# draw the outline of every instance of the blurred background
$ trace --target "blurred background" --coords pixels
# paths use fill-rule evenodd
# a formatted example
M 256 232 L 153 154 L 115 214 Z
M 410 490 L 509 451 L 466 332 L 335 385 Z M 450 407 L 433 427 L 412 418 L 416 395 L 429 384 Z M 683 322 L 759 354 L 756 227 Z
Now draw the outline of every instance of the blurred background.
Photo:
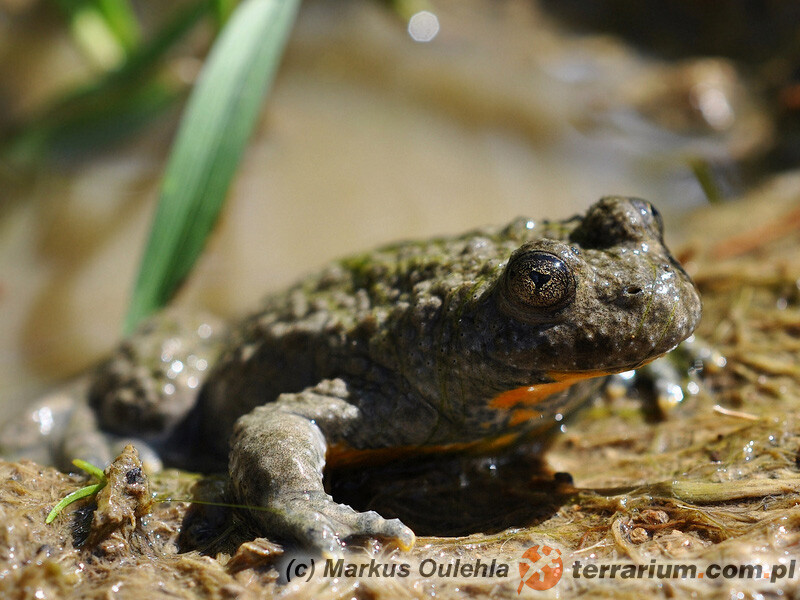
M 682 222 L 698 206 L 737 197 L 770 174 L 793 167 L 800 151 L 797 123 L 800 104 L 800 4 L 735 0 L 723 4 L 668 0 L 656 4 L 616 0 L 432 0 L 428 1 L 306 0 L 302 5 L 279 69 L 213 235 L 174 303 L 231 316 L 246 310 L 266 292 L 282 287 L 333 258 L 398 239 L 458 232 L 484 224 L 499 224 L 521 215 L 559 219 L 581 211 L 603 194 L 637 195 L 653 201 L 667 217 L 670 238 L 679 244 Z M 114 3 L 84 1 L 0 0 L 0 400 L 12 411 L 25 400 L 96 362 L 117 343 L 159 193 L 159 183 L 185 100 L 215 36 L 235 2 L 124 2 L 131 10 L 114 40 L 84 7 Z M 144 74 L 126 67 L 130 48 L 155 39 L 165 43 Z M 108 92 L 91 88 L 121 72 Z

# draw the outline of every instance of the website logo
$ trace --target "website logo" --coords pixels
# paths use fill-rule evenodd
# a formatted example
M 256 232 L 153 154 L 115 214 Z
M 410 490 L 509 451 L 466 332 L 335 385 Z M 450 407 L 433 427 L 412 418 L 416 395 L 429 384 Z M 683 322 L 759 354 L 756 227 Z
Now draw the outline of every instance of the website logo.
M 540 591 L 550 589 L 557 584 L 563 574 L 563 564 L 560 550 L 546 546 L 535 545 L 526 550 L 523 554 L 519 564 L 520 582 L 518 589 L 519 595 L 525 586 Z

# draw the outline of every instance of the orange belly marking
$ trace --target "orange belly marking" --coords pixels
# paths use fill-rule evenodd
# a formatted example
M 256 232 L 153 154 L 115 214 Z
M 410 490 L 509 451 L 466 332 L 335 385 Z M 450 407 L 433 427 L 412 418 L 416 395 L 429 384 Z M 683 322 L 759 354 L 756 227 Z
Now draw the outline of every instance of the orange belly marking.
M 384 464 L 414 457 L 421 457 L 447 453 L 469 452 L 479 454 L 485 454 L 502 449 L 514 443 L 518 436 L 514 432 L 496 437 L 467 442 L 426 446 L 403 446 L 388 448 L 362 449 L 356 449 L 343 445 L 332 445 L 328 447 L 326 455 L 326 464 L 332 467 L 373 466 Z
M 485 453 L 498 450 L 515 442 L 519 434 L 513 432 L 504 435 L 467 442 L 426 446 L 405 446 L 369 449 L 357 449 L 344 445 L 329 445 L 326 455 L 326 463 L 334 467 L 382 464 L 416 456 L 428 456 L 434 454 L 460 452 L 472 452 Z M 580 372 L 548 372 L 548 376 L 553 382 L 518 388 L 503 392 L 491 400 L 489 406 L 499 410 L 514 410 L 507 424 L 512 427 L 542 416 L 541 412 L 532 407 L 554 394 L 564 390 L 580 380 L 608 375 L 606 371 L 584 371 Z
M 549 397 L 568 388 L 578 381 L 607 375 L 611 373 L 604 371 L 582 371 L 578 372 L 549 372 L 547 376 L 555 381 L 552 382 L 517 388 L 502 393 L 492 399 L 489 406 L 493 408 L 506 410 L 521 405 L 534 406 Z M 538 416 L 539 412 L 527 410 L 526 413 L 536 412 L 532 416 Z

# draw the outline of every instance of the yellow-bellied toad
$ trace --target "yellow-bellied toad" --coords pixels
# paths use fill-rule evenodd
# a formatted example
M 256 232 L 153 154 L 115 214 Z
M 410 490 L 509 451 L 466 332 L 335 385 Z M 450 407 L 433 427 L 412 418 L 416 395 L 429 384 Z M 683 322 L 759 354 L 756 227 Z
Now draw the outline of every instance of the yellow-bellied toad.
M 86 392 L 101 429 L 119 435 L 138 436 L 165 456 L 202 461 L 228 456 L 231 483 L 238 502 L 268 509 L 251 512 L 266 533 L 332 552 L 354 534 L 388 539 L 409 548 L 415 535 L 397 519 L 386 520 L 374 512 L 360 513 L 333 500 L 323 489 L 323 469 L 327 462 L 351 460 L 354 455 L 398 448 L 426 452 L 484 447 L 541 434 L 581 400 L 566 389 L 577 380 L 635 368 L 666 352 L 692 333 L 700 317 L 700 299 L 693 283 L 663 244 L 661 217 L 647 201 L 608 196 L 591 207 L 585 215 L 558 222 L 517 219 L 504 228 L 480 229 L 462 236 L 398 244 L 334 263 L 285 292 L 268 297 L 261 308 L 229 331 L 214 320 L 178 320 L 169 312 L 148 323 L 93 375 Z M 95 440 L 74 434 L 64 440 Z M 76 447 L 60 448 L 74 457 Z M 103 453 L 99 444 L 87 452 Z

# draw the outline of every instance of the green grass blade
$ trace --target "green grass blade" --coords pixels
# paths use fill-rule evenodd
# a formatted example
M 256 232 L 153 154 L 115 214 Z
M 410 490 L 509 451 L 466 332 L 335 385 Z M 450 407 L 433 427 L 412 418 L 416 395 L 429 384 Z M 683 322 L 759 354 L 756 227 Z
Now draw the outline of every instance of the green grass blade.
M 399 17 L 406 21 L 415 14 L 421 11 L 433 11 L 433 8 L 428 0 L 390 0 L 390 4 Z
M 88 59 L 96 66 L 104 70 L 113 69 L 124 61 L 126 51 L 123 45 L 98 7 L 84 0 L 58 0 L 58 4 L 68 20 L 72 37 L 74 41 Z
M 273 79 L 299 5 L 299 0 L 245 0 L 236 8 L 213 47 L 199 80 L 188 102 L 165 172 L 158 206 L 140 268 L 125 324 L 125 332 L 130 332 L 140 320 L 164 305 L 188 273 L 202 249 L 222 206 L 230 183 L 251 133 L 264 98 Z
M 138 44 L 140 36 L 139 24 L 131 7 L 128 0 L 93 0 L 99 11 L 103 16 L 109 28 L 114 34 L 116 38 L 123 48 L 128 52 L 132 51 Z
M 215 19 L 220 28 L 225 24 L 233 12 L 237 3 L 237 0 L 214 0 L 214 7 Z
M 43 158 L 62 152 L 72 155 L 85 149 L 100 148 L 115 140 L 115 136 L 122 135 L 148 121 L 168 106 L 185 91 L 184 87 L 160 77 L 160 67 L 167 52 L 189 32 L 212 8 L 212 0 L 201 0 L 179 10 L 158 32 L 152 39 L 138 46 L 120 69 L 106 73 L 97 80 L 66 93 L 28 121 L 7 132 L 0 132 L 0 160 L 8 162 L 11 168 L 24 168 L 34 165 Z
M 151 71 L 175 44 L 183 38 L 185 34 L 191 30 L 198 21 L 213 10 L 213 0 L 199 0 L 194 3 L 176 10 L 174 15 L 158 32 L 151 40 L 140 45 L 121 69 L 111 74 L 106 85 L 117 85 L 136 78 Z
M 50 512 L 46 518 L 45 523 L 50 524 L 66 506 L 78 500 L 95 494 L 107 485 L 107 479 L 104 472 L 101 468 L 81 459 L 73 459 L 72 463 L 79 468 L 86 471 L 91 475 L 98 479 L 98 483 L 89 485 L 79 489 L 71 493 L 58 502 Z
M 105 483 L 106 479 L 105 474 L 103 469 L 84 460 L 76 458 L 72 460 L 72 464 L 81 469 L 85 471 L 91 475 L 97 478 L 101 483 Z
M 147 126 L 185 95 L 187 88 L 180 83 L 167 80 L 148 80 L 130 87 L 126 95 L 122 90 L 96 98 L 97 102 L 87 103 L 83 109 L 48 127 L 38 127 L 27 131 L 25 137 L 16 138 L 12 147 L 0 149 L 3 159 L 22 167 L 35 165 L 44 158 L 73 160 L 97 155 L 119 140 Z
M 73 36 L 78 44 L 94 62 L 107 68 L 112 68 L 123 61 L 126 55 L 136 48 L 140 37 L 139 24 L 128 0 L 57 0 L 56 3 L 68 18 Z
M 95 494 L 107 484 L 104 482 L 86 486 L 69 494 L 56 504 L 46 518 L 45 523 L 50 524 L 66 506 L 78 500 Z

